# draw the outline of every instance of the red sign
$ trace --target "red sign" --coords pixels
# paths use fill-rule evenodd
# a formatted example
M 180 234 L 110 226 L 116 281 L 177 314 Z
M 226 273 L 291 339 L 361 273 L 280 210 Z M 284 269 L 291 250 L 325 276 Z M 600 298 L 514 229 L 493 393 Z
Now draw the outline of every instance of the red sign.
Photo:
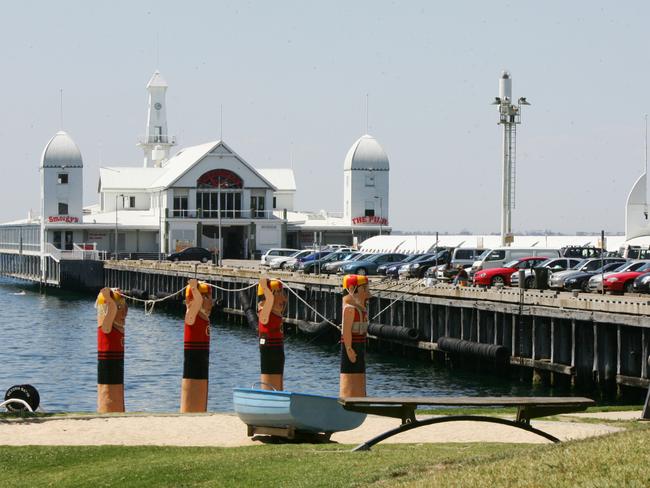
M 388 225 L 388 220 L 385 218 L 377 216 L 364 216 L 352 218 L 352 222 L 354 225 L 365 224 Z
M 79 223 L 79 219 L 78 217 L 68 216 L 49 216 L 48 218 L 48 222 L 51 223 Z

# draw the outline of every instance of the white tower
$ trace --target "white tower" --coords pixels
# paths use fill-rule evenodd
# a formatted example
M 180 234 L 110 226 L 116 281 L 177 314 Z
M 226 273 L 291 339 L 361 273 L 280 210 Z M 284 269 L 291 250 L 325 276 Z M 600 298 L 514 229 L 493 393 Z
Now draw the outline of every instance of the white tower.
M 45 147 L 42 155 L 40 168 L 41 178 L 41 206 L 43 222 L 47 225 L 49 223 L 81 223 L 82 219 L 83 175 L 83 163 L 81 154 L 77 146 L 70 136 L 65 131 L 59 131 L 50 140 Z
M 521 121 L 521 105 L 530 105 L 524 97 L 519 98 L 517 105 L 512 104 L 512 81 L 509 73 L 504 70 L 499 81 L 499 97 L 495 97 L 493 104 L 499 106 L 500 119 L 498 123 L 503 126 L 502 195 L 501 232 L 502 245 L 509 245 L 513 240 L 511 215 L 515 205 L 516 161 L 516 127 Z
M 168 134 L 166 111 L 166 92 L 168 85 L 157 70 L 156 70 L 147 85 L 148 97 L 148 108 L 147 125 L 145 135 L 139 142 L 138 146 L 142 148 L 144 152 L 144 168 L 151 165 L 160 166 L 164 160 L 168 159 L 170 149 L 175 143 L 175 138 Z
M 357 140 L 351 147 L 346 156 L 344 166 L 344 219 L 352 225 L 372 224 L 380 226 L 380 233 L 382 226 L 388 225 L 389 205 L 389 160 L 384 150 L 372 136 L 366 134 Z

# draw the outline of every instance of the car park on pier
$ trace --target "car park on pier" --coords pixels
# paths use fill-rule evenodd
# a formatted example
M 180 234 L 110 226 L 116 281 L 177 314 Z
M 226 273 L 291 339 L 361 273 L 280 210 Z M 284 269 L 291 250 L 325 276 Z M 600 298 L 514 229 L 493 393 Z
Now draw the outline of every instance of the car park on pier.
M 378 267 L 377 272 L 379 274 L 393 277 L 397 277 L 397 270 L 400 266 L 414 261 L 415 260 L 420 258 L 423 254 L 413 254 L 400 261 L 386 263 Z M 394 268 L 392 273 L 388 275 L 388 269 Z
M 371 254 L 359 252 L 353 252 L 345 257 L 344 259 L 337 261 L 329 262 L 323 265 L 321 272 L 327 274 L 335 274 L 339 272 L 341 266 L 357 260 L 363 259 Z
M 611 272 L 623 265 L 621 261 L 614 261 L 605 264 L 603 267 L 592 271 L 576 271 L 567 275 L 563 278 L 563 289 L 569 291 L 578 290 L 588 292 L 588 287 L 589 279 L 593 276 Z
M 530 247 L 531 248 L 513 248 L 505 247 L 486 250 L 472 265 L 470 273 L 472 276 L 479 271 L 494 268 L 503 268 L 505 264 L 525 257 L 544 257 L 544 259 L 549 259 L 555 257 L 561 257 L 558 249 L 546 249 Z
M 595 258 L 583 259 L 574 269 L 570 270 L 557 272 L 550 276 L 549 281 L 549 288 L 558 290 L 565 288 L 565 280 L 567 279 L 575 273 L 589 273 L 590 276 L 604 265 L 611 263 L 618 263 L 619 266 L 627 261 L 625 258 L 615 257 L 604 257 L 602 258 Z M 581 289 L 586 290 L 586 285 Z M 574 287 L 570 289 L 576 289 Z
M 636 271 L 646 265 L 650 261 L 644 260 L 637 260 L 624 263 L 619 267 L 608 273 L 593 275 L 589 280 L 586 288 L 588 292 L 602 292 L 603 288 L 602 281 L 610 276 L 617 273 L 624 273 L 630 271 Z

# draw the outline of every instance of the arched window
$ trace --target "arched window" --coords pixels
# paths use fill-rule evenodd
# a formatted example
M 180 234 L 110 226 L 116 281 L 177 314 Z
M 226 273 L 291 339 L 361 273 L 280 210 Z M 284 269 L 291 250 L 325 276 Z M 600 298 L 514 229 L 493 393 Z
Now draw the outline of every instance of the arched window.
M 243 188 L 243 181 L 239 176 L 230 170 L 222 169 L 214 169 L 203 174 L 197 181 L 197 188 L 207 189 L 211 188 L 232 189 L 239 189 Z

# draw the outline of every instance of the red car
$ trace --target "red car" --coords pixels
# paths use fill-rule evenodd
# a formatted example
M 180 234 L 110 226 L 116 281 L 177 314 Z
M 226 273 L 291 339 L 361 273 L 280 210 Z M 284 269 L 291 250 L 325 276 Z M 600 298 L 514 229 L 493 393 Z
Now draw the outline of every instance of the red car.
M 605 277 L 603 284 L 605 291 L 616 292 L 634 292 L 633 283 L 636 278 L 641 275 L 650 272 L 650 262 L 635 270 L 637 271 L 625 271 L 617 273 L 613 273 Z
M 497 284 L 510 285 L 510 277 L 513 272 L 522 269 L 532 269 L 538 264 L 548 259 L 548 257 L 536 256 L 534 257 L 528 257 L 515 260 L 506 263 L 504 267 L 500 268 L 491 268 L 479 271 L 474 276 L 474 285 L 491 286 Z

